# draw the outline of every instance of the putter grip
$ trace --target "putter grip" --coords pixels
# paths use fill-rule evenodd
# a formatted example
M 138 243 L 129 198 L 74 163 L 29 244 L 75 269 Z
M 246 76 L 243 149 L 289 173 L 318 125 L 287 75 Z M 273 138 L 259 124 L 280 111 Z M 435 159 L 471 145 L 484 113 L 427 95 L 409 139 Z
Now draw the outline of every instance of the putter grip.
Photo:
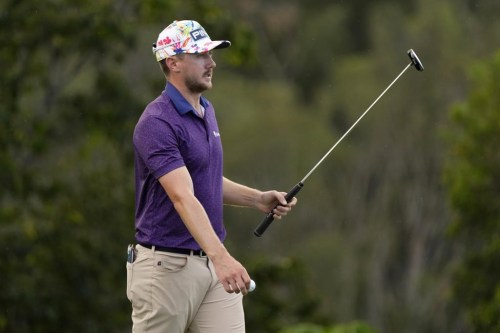
M 273 212 L 274 208 L 272 211 L 268 213 L 264 219 L 257 227 L 254 231 L 254 235 L 258 237 L 262 236 L 262 235 L 273 221 L 274 221 Z M 287 202 L 290 202 L 303 187 L 305 185 L 301 182 L 300 182 L 294 186 L 286 195 L 285 198 Z M 276 204 L 275 208 L 279 206 L 277 205 Z

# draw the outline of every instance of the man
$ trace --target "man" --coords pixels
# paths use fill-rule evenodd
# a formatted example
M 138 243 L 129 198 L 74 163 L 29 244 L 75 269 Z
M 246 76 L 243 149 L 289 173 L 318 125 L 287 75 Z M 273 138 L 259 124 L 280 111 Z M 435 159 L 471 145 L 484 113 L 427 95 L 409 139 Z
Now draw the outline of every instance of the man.
M 224 204 L 252 207 L 267 213 L 279 204 L 273 212 L 278 219 L 287 214 L 296 202 L 295 198 L 287 204 L 283 192 L 271 191 L 262 192 L 233 182 L 223 176 L 222 146 L 213 106 L 202 96 L 203 92 L 211 88 L 213 72 L 216 65 L 212 57 L 212 50 L 230 47 L 230 41 L 213 41 L 197 21 L 175 21 L 161 32 L 152 49 L 167 79 L 166 88 L 161 95 L 148 105 L 137 123 L 134 133 L 136 184 L 136 247 L 131 249 L 127 267 L 127 295 L 132 304 L 133 331 L 174 333 L 193 332 L 214 333 L 245 332 L 242 297 L 247 294 L 251 279 L 245 268 L 229 254 L 223 244 L 226 234 L 222 219 Z

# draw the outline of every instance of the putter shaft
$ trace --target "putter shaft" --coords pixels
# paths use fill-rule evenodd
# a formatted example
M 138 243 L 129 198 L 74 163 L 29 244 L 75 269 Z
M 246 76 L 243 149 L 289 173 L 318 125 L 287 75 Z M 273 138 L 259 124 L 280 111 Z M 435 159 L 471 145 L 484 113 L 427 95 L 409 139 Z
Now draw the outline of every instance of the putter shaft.
M 336 147 L 350 132 L 357 124 L 370 110 L 378 101 L 394 84 L 404 73 L 413 64 L 418 71 L 423 71 L 424 67 L 414 51 L 411 49 L 407 51 L 407 53 L 411 60 L 411 61 L 391 83 L 386 88 L 373 102 L 353 124 L 331 148 L 304 177 L 301 181 L 294 186 L 285 196 L 286 201 L 290 202 L 303 187 L 306 180 L 329 155 Z M 274 220 L 274 209 L 269 212 L 261 223 L 257 227 L 254 231 L 254 235 L 260 237 Z

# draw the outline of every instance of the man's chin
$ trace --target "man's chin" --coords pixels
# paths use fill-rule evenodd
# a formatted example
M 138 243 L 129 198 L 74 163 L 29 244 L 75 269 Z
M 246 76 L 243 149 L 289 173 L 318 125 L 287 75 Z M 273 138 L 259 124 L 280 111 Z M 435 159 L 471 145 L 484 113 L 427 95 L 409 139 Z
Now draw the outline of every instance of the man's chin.
M 191 82 L 186 82 L 186 85 L 189 90 L 194 93 L 203 93 L 203 92 L 212 88 L 212 83 L 211 81 L 207 81 L 205 82 L 199 82 L 195 83 Z
M 201 84 L 204 85 L 205 85 L 205 90 L 211 89 L 213 85 L 211 77 L 207 79 Z

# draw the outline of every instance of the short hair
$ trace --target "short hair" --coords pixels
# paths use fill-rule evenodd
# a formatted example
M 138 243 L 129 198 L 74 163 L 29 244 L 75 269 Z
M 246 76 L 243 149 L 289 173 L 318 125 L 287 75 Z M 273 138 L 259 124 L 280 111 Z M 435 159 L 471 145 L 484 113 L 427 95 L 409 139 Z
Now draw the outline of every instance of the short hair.
M 162 71 L 166 77 L 168 77 L 170 72 L 169 68 L 168 67 L 166 62 L 166 58 L 159 61 L 160 68 L 161 66 Z

